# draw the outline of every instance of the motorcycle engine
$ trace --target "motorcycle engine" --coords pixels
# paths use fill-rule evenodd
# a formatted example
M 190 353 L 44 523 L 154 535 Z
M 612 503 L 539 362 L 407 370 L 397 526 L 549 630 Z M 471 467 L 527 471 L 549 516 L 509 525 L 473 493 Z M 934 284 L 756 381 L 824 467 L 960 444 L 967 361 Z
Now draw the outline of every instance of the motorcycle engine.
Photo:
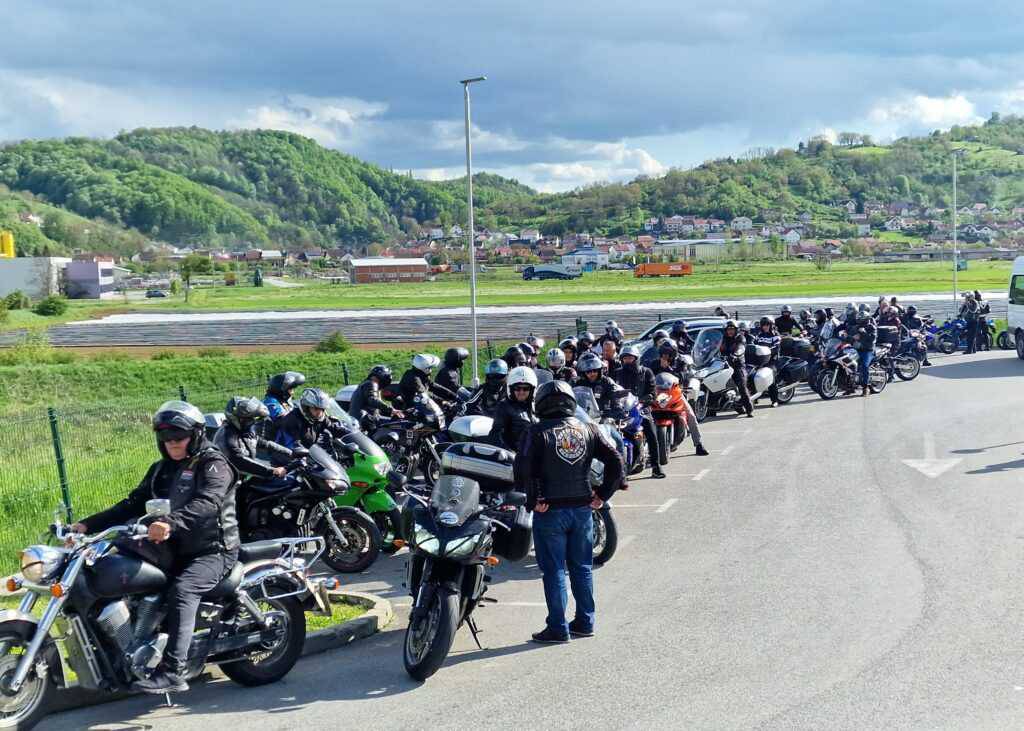
M 147 595 L 138 600 L 135 605 L 136 622 L 133 629 L 131 610 L 124 600 L 113 602 L 103 609 L 97 617 L 97 623 L 102 630 L 117 646 L 121 652 L 131 671 L 136 677 L 143 678 L 160 663 L 169 638 L 166 633 L 154 634 L 165 615 L 160 595 Z

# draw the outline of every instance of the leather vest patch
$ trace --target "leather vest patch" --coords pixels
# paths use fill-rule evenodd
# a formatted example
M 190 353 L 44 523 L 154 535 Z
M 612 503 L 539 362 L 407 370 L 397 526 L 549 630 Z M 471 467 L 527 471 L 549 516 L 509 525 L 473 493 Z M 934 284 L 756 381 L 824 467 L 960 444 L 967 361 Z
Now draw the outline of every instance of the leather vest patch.
M 573 424 L 566 424 L 553 430 L 555 452 L 557 457 L 568 464 L 575 464 L 586 454 L 586 441 L 585 436 L 580 428 Z

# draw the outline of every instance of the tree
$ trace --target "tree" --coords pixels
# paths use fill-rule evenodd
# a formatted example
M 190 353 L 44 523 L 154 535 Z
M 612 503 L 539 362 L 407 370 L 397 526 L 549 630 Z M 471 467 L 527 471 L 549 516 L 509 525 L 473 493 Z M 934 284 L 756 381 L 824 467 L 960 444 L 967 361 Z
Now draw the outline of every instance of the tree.
M 213 261 L 208 257 L 196 254 L 192 254 L 185 257 L 179 264 L 179 271 L 185 283 L 185 300 L 188 301 L 192 277 L 197 274 L 211 274 L 213 271 Z

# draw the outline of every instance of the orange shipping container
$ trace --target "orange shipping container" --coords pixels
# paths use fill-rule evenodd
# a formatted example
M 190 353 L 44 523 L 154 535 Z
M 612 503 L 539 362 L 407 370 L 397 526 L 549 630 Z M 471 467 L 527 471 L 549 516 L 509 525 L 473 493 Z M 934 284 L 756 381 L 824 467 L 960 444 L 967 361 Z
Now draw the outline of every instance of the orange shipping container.
M 693 264 L 688 263 L 642 263 L 635 266 L 634 271 L 634 277 L 669 276 L 675 277 L 690 275 L 693 273 Z

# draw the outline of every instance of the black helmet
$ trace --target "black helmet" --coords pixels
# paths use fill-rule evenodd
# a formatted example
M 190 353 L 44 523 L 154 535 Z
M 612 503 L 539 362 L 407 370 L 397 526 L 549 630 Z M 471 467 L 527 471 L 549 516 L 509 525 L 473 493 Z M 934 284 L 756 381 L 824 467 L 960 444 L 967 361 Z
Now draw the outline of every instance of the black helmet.
M 823 324 L 826 320 L 828 316 L 824 309 L 817 309 L 814 313 L 814 317 L 815 321 L 819 324 Z
M 392 371 L 387 365 L 379 364 L 370 369 L 368 374 L 368 378 L 372 377 L 376 377 L 381 385 L 384 386 L 391 384 L 392 380 Z
M 766 316 L 762 316 L 759 321 L 759 327 L 762 327 L 766 325 L 772 325 L 773 323 L 770 318 Z
M 784 305 L 781 310 L 781 314 L 783 315 L 790 314 L 792 313 L 792 309 L 790 305 Z
M 449 368 L 460 368 L 464 362 L 469 356 L 468 350 L 464 348 L 449 348 L 444 354 L 444 365 Z
M 614 327 L 607 333 L 608 339 L 612 340 L 617 343 L 621 342 L 624 338 L 624 333 L 621 328 Z
M 665 339 L 669 337 L 669 333 L 663 329 L 658 329 L 653 332 L 651 338 L 653 343 L 657 343 L 658 339 Z
M 552 418 L 572 416 L 575 412 L 576 406 L 576 399 L 572 387 L 563 380 L 553 380 L 541 384 L 535 394 L 535 411 L 541 418 Z
M 268 382 L 268 393 L 277 397 L 285 399 L 289 398 L 289 392 L 305 383 L 305 377 L 302 373 L 291 371 L 271 376 Z
M 508 348 L 502 357 L 507 364 L 509 368 L 512 368 L 526 364 L 526 357 L 523 351 L 517 346 L 513 346 Z
M 909 306 L 908 306 L 906 310 L 906 314 L 909 316 L 914 316 L 917 314 L 917 310 L 916 306 L 911 305 Z
M 244 431 L 258 421 L 268 417 L 269 413 L 268 407 L 256 398 L 236 396 L 227 401 L 224 412 L 226 420 L 237 429 Z
M 576 337 L 567 337 L 559 343 L 558 347 L 563 350 L 570 349 L 576 351 L 578 347 L 578 341 Z
M 308 422 L 323 421 L 326 417 L 326 411 L 329 405 L 330 397 L 322 389 L 308 388 L 303 391 L 300 400 L 300 410 Z M 320 419 L 314 419 L 310 413 L 310 408 L 317 408 L 321 409 L 325 412 Z
M 590 347 L 597 339 L 593 333 L 589 331 L 586 331 L 579 335 L 578 341 L 578 345 L 581 349 Z
M 536 351 L 533 346 L 526 342 L 518 343 L 519 350 L 523 352 L 527 359 L 529 359 L 536 356 Z
M 576 370 L 580 373 L 584 374 L 590 371 L 602 371 L 604 366 L 603 362 L 600 357 L 593 353 L 586 353 L 577 361 Z
M 187 452 L 191 456 L 197 454 L 203 440 L 205 421 L 203 413 L 193 405 L 181 400 L 171 400 L 161 405 L 152 418 L 152 427 L 156 435 L 159 450 L 164 457 L 168 457 L 164 445 L 165 441 L 191 438 Z
M 676 320 L 672 325 L 670 334 L 672 338 L 678 338 L 686 334 L 686 324 L 685 320 Z
M 678 354 L 678 346 L 670 340 L 665 341 L 658 348 L 658 353 L 659 357 L 667 356 L 672 358 Z
M 725 321 L 724 329 L 732 328 L 738 330 L 738 326 L 736 321 L 732 319 L 729 319 Z

